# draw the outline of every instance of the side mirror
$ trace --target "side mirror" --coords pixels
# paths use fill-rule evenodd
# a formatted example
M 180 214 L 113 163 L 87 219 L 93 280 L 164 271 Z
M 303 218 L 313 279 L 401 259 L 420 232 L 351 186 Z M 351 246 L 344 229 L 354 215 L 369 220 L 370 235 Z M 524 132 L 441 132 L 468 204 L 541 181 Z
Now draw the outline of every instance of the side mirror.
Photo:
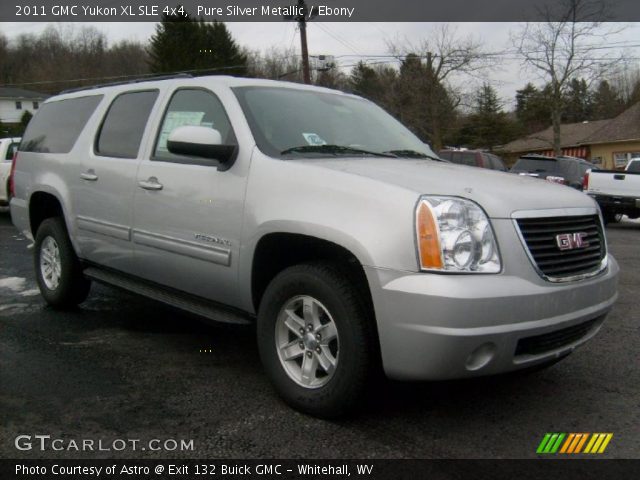
M 234 159 L 237 147 L 236 145 L 223 145 L 221 135 L 219 131 L 210 127 L 198 126 L 182 126 L 171 131 L 167 141 L 167 148 L 172 154 L 200 157 L 208 159 L 217 160 L 221 163 L 226 163 Z

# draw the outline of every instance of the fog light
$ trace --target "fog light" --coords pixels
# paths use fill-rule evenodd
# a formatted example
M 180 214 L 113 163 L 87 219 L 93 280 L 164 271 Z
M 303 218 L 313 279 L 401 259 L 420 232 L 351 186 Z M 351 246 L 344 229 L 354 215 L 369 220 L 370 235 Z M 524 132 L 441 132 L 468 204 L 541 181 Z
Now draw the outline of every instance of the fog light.
M 472 371 L 478 370 L 484 367 L 494 358 L 496 351 L 496 345 L 490 342 L 482 345 L 475 349 L 468 357 L 465 366 L 467 370 Z

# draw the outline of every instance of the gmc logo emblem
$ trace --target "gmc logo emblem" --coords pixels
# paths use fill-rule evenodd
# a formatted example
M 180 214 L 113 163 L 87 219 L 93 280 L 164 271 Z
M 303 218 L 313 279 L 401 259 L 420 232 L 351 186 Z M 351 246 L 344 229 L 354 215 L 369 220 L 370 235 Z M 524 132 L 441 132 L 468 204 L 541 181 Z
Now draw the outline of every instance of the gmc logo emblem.
M 572 233 L 560 234 L 556 236 L 556 242 L 558 247 L 560 251 L 570 250 L 578 248 L 584 248 L 590 245 L 584 238 L 587 236 L 587 233 L 581 232 L 576 233 Z

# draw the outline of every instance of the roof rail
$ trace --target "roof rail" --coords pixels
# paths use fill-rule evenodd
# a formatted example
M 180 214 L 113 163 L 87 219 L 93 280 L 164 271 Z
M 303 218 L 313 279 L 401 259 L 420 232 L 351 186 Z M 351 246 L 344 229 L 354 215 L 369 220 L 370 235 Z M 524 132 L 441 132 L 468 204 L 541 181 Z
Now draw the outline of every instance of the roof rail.
M 73 93 L 86 90 L 91 90 L 105 87 L 141 83 L 151 81 L 163 80 L 181 78 L 193 78 L 193 75 L 186 73 L 178 73 L 176 74 L 170 74 L 154 75 L 121 81 L 107 83 L 68 89 L 63 90 L 61 94 Z

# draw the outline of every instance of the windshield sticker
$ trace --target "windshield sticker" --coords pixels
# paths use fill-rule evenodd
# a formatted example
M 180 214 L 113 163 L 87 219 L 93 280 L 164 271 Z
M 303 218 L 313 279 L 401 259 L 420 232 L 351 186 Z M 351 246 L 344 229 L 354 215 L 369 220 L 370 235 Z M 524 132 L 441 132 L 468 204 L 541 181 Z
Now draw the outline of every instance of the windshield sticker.
M 318 146 L 325 145 L 328 143 L 317 134 L 313 133 L 302 133 L 303 136 L 308 144 L 314 146 Z
M 173 111 L 169 111 L 166 115 L 158 142 L 157 151 L 168 152 L 167 145 L 167 141 L 170 134 L 176 128 L 183 126 L 197 126 L 201 125 L 202 120 L 206 112 Z

